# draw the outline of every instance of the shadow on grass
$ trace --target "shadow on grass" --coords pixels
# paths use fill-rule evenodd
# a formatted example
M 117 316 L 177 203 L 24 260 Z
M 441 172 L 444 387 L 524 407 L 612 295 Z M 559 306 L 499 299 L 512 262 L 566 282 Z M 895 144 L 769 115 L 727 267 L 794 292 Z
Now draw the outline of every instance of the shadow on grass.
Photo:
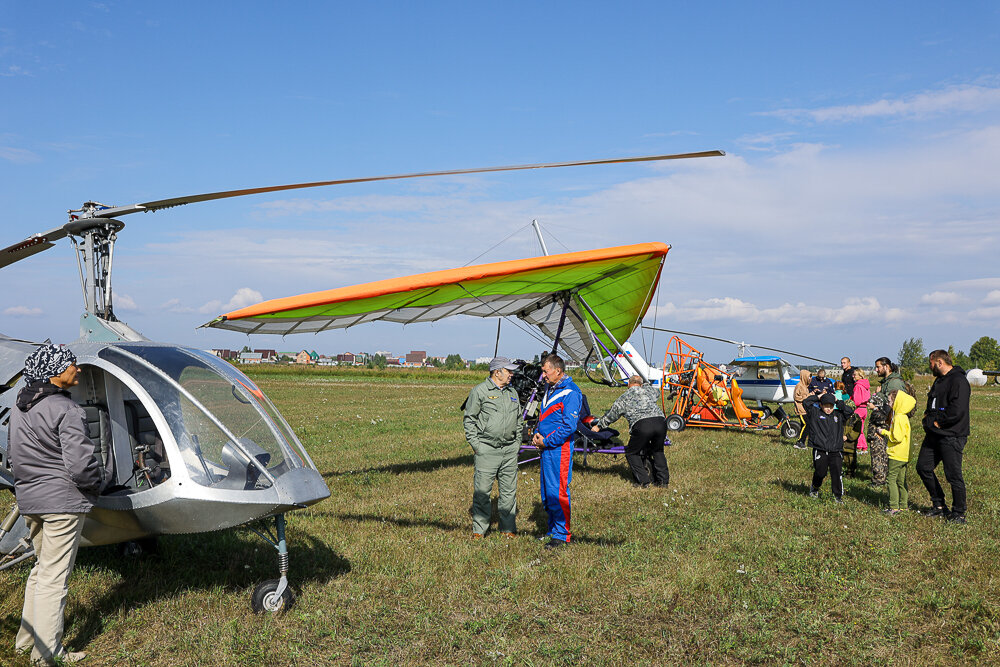
M 791 482 L 783 479 L 781 480 L 773 480 L 771 484 L 779 485 L 787 492 L 799 495 L 808 496 L 810 488 L 810 483 Z
M 144 557 L 121 556 L 120 545 L 84 549 L 80 551 L 76 567 L 118 572 L 120 582 L 67 620 L 67 626 L 76 626 L 75 636 L 68 646 L 72 650 L 85 646 L 101 634 L 108 619 L 113 619 L 119 610 L 139 607 L 151 602 L 176 597 L 188 591 L 221 587 L 230 592 L 245 592 L 248 610 L 252 588 L 263 581 L 278 578 L 276 552 L 267 547 L 254 556 L 262 541 L 246 531 L 225 531 L 201 535 L 160 537 L 156 554 Z M 322 583 L 351 571 L 351 563 L 311 535 L 299 535 L 289 542 L 289 581 L 293 590 L 304 582 Z M 8 616 L 2 622 L 5 629 L 11 622 Z
M 464 534 L 471 534 L 471 525 L 465 523 L 461 525 L 433 519 L 394 517 L 372 514 L 334 513 L 324 513 L 330 517 L 360 523 L 377 523 L 390 524 L 404 528 L 417 527 L 428 527 L 450 532 L 460 532 Z M 547 516 L 540 503 L 536 502 L 527 520 L 529 524 L 534 524 L 536 535 L 544 535 L 547 531 Z M 584 543 L 608 546 L 619 546 L 623 544 L 623 540 L 603 538 L 592 538 L 573 533 L 572 543 Z M 530 528 L 523 528 L 518 532 L 521 536 L 531 534 Z M 491 528 L 490 533 L 495 529 Z
M 526 520 L 534 524 L 536 534 L 540 536 L 546 535 L 548 531 L 548 516 L 541 502 L 535 500 L 530 514 Z M 621 546 L 625 541 L 620 539 L 600 538 L 593 538 L 571 531 L 571 543 L 574 544 L 580 543 L 602 545 L 603 546 Z
M 473 466 L 473 457 L 471 453 L 466 455 L 406 463 L 395 464 L 354 470 L 344 470 L 324 472 L 322 476 L 326 479 L 355 474 L 378 473 L 400 474 L 414 472 L 430 472 L 445 468 L 460 466 Z
M 374 514 L 330 513 L 324 515 L 337 519 L 359 523 L 384 523 L 406 528 L 411 527 L 428 527 L 446 531 L 456 532 L 471 533 L 471 524 L 459 526 L 453 523 L 431 519 L 408 518 L 392 517 Z

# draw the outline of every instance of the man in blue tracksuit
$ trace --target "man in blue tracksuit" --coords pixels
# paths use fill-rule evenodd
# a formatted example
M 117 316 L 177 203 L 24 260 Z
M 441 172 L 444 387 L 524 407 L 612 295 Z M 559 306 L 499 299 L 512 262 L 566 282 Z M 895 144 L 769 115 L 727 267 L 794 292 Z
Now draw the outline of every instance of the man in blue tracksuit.
M 541 499 L 548 516 L 548 534 L 551 539 L 545 548 L 552 549 L 564 546 L 570 542 L 570 485 L 572 474 L 573 442 L 579 419 L 582 402 L 582 393 L 570 377 L 565 374 L 565 364 L 559 356 L 553 354 L 546 357 L 542 365 L 542 372 L 548 385 L 542 404 L 537 430 L 531 442 L 541 450 Z

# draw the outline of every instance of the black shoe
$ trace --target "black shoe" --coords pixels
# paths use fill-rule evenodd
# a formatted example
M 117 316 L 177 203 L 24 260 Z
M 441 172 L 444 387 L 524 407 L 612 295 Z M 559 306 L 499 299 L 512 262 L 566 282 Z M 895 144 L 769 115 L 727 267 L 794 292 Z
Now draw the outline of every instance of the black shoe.
M 816 489 L 810 488 L 809 493 L 809 497 L 814 499 L 819 497 L 819 491 Z
M 934 507 L 924 512 L 924 516 L 933 517 L 942 517 L 946 518 L 951 515 L 947 507 Z
M 962 524 L 966 524 L 966 519 L 964 514 L 952 512 L 946 517 L 946 521 L 953 523 Z
M 566 546 L 568 543 L 561 540 L 556 539 L 552 539 L 543 547 L 547 550 L 554 550 L 562 548 Z

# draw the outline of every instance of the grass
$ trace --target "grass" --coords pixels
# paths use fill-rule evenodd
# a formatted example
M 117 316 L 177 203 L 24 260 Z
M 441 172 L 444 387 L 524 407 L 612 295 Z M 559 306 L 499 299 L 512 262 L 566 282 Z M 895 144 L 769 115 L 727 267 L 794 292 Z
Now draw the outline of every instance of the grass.
M 161 538 L 159 556 L 125 561 L 112 547 L 81 550 L 67 605 L 67 643 L 90 653 L 92 665 L 382 665 L 415 664 L 557 665 L 564 664 L 930 664 L 997 663 L 1000 652 L 1000 417 L 1000 387 L 973 389 L 973 427 L 964 466 L 969 493 L 969 524 L 961 528 L 911 513 L 891 520 L 881 514 L 888 498 L 869 489 L 863 477 L 845 480 L 848 504 L 835 507 L 826 484 L 819 502 L 807 498 L 810 456 L 779 443 L 775 434 L 684 430 L 667 452 L 672 484 L 667 490 L 632 489 L 623 459 L 591 458 L 589 468 L 576 465 L 572 482 L 574 546 L 556 554 L 544 554 L 534 535 L 544 532 L 536 466 L 524 466 L 519 477 L 519 539 L 470 541 L 471 462 L 458 408 L 479 373 L 265 369 L 252 373 L 302 439 L 333 492 L 327 502 L 289 515 L 292 581 L 298 604 L 284 617 L 254 617 L 247 603 L 254 584 L 277 575 L 273 549 L 245 531 Z M 12 653 L 27 567 L 0 573 L 0 664 L 27 665 Z M 594 410 L 609 406 L 617 390 L 587 386 Z M 927 506 L 927 495 L 910 464 L 911 505 Z

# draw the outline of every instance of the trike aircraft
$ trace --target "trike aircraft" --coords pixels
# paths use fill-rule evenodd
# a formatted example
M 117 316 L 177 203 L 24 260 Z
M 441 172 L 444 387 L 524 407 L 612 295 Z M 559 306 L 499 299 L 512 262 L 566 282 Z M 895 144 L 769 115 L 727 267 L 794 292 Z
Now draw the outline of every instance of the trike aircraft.
M 664 359 L 662 392 L 664 413 L 667 417 L 667 430 L 678 431 L 687 427 L 720 428 L 760 431 L 780 429 L 781 437 L 791 440 L 797 438 L 801 429 L 801 423 L 790 418 L 779 405 L 773 412 L 769 409 L 749 409 L 745 402 L 745 393 L 738 379 L 704 360 L 704 354 L 677 336 L 672 336 Z M 775 422 L 766 421 L 773 416 Z
M 250 528 L 277 549 L 279 578 L 261 583 L 252 594 L 252 607 L 259 612 L 284 612 L 293 600 L 288 583 L 289 560 L 285 533 L 285 513 L 320 502 L 331 494 L 322 477 L 286 421 L 258 387 L 235 367 L 198 349 L 151 341 L 114 316 L 111 276 L 116 240 L 125 226 L 117 217 L 211 200 L 321 186 L 422 177 L 584 165 L 640 162 L 723 155 L 722 151 L 445 171 L 323 181 L 191 195 L 122 206 L 108 206 L 91 201 L 70 212 L 68 223 L 0 250 L 0 269 L 55 246 L 55 242 L 68 236 L 76 254 L 84 300 L 80 339 L 68 345 L 81 367 L 80 382 L 70 393 L 85 410 L 95 455 L 107 474 L 108 486 L 83 524 L 82 546 L 129 543 L 159 535 L 218 531 L 273 517 L 276 530 Z M 7 424 L 17 394 L 24 385 L 23 361 L 40 343 L 0 336 L 0 489 L 15 489 L 7 452 Z M 0 524 L 0 569 L 34 556 L 25 525 L 15 506 Z M 540 321 L 561 307 L 560 332 L 565 321 L 582 341 L 588 331 L 576 328 L 587 315 L 568 317 L 568 300 L 554 294 L 548 302 L 534 301 L 526 318 Z M 617 275 L 622 281 L 638 269 L 621 266 Z M 579 293 L 591 286 L 577 285 Z

